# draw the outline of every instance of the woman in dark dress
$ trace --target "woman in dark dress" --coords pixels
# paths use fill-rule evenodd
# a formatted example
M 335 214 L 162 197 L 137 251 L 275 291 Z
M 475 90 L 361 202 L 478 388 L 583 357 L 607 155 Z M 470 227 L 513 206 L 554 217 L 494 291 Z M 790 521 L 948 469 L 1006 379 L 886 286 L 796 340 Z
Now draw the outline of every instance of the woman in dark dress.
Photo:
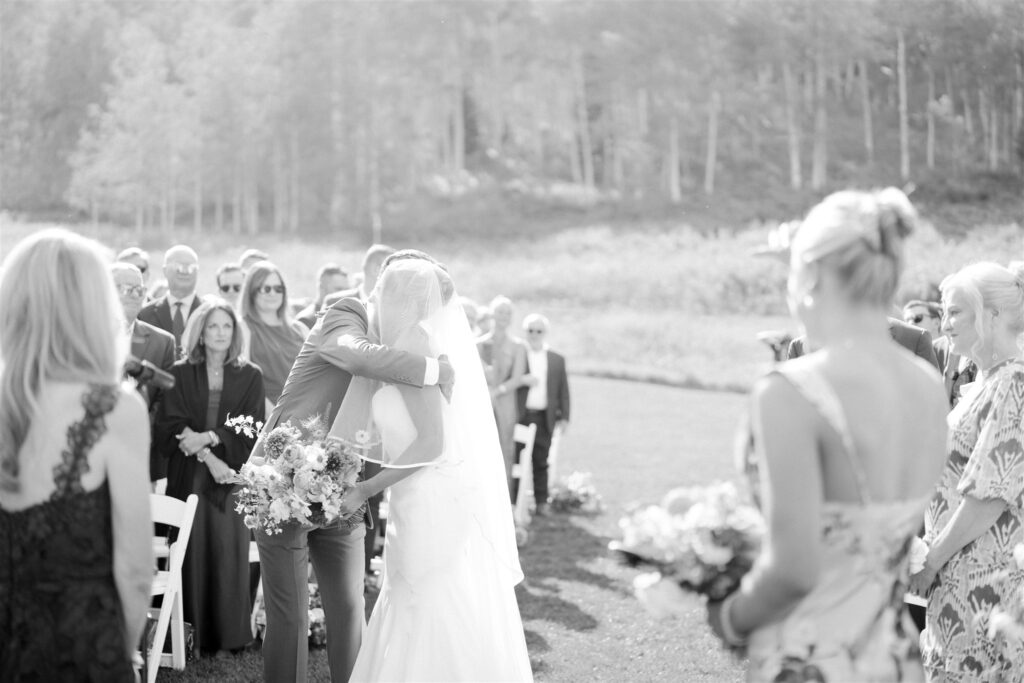
M 2 266 L 0 333 L 0 507 L 0 681 L 15 683 L 80 681 L 133 682 L 132 657 L 144 625 L 153 571 L 148 475 L 149 426 L 144 402 L 134 390 L 119 386 L 128 345 L 123 316 L 102 246 L 66 230 L 45 230 L 23 240 L 10 254 Z
M 234 308 L 221 298 L 205 301 L 190 318 L 182 339 L 186 357 L 172 368 L 176 386 L 165 394 L 157 429 L 162 454 L 168 458 L 167 494 L 183 500 L 191 493 L 199 494 L 199 501 L 183 569 L 184 618 L 196 629 L 196 644 L 201 650 L 217 652 L 241 649 L 251 641 L 248 549 L 251 534 L 235 509 L 233 475 L 247 459 L 256 438 L 224 425 L 229 416 L 252 416 L 255 421 L 264 420 L 264 390 L 260 369 L 238 357 L 243 342 Z
M 250 337 L 249 357 L 263 372 L 268 414 L 279 399 L 285 382 L 309 330 L 301 323 L 291 318 L 287 289 L 281 271 L 270 261 L 262 261 L 253 265 L 246 274 L 240 304 L 241 316 L 248 329 Z

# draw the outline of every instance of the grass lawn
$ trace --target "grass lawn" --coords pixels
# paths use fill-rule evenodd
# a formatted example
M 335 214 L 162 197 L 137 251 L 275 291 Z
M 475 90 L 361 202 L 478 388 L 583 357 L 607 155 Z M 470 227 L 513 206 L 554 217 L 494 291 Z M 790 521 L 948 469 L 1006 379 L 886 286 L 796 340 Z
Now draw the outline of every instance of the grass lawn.
M 632 502 L 656 502 L 669 488 L 734 477 L 731 446 L 744 398 L 738 394 L 687 390 L 641 383 L 571 376 L 574 420 L 563 442 L 557 470 L 565 475 L 573 471 L 589 471 L 608 508 L 595 517 L 556 515 L 535 520 L 521 558 L 527 579 L 516 589 L 536 681 L 741 681 L 742 668 L 720 649 L 704 623 L 703 604 L 694 597 L 691 611 L 675 621 L 658 622 L 649 617 L 632 595 L 631 582 L 637 571 L 617 565 L 607 553 L 607 542 L 616 536 L 618 519 Z M 191 665 L 183 672 L 161 670 L 158 681 L 229 683 L 263 680 L 259 653 L 249 653 L 226 660 L 205 659 Z M 310 681 L 329 681 L 324 650 L 312 650 Z

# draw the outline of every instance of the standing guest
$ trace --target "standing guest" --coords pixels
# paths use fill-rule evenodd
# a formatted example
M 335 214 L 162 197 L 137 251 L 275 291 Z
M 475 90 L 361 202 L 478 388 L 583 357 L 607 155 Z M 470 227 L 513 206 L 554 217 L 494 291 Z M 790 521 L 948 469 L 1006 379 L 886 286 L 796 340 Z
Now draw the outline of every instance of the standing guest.
M 196 628 L 196 647 L 219 654 L 243 648 L 253 639 L 250 628 L 249 559 L 250 532 L 234 508 L 232 476 L 247 460 L 255 439 L 225 426 L 228 416 L 252 416 L 255 421 L 264 421 L 264 387 L 259 369 L 239 356 L 242 343 L 235 309 L 223 299 L 211 299 L 203 303 L 190 320 L 184 335 L 185 358 L 174 365 L 175 387 L 165 394 L 157 427 L 160 450 L 168 460 L 167 494 L 183 500 L 193 492 L 200 497 L 183 569 L 184 619 Z
M 147 252 L 138 247 L 129 247 L 119 252 L 115 261 L 121 263 L 127 263 L 136 267 L 141 273 L 144 285 L 148 283 L 148 279 L 150 263 L 150 258 Z
M 919 327 L 928 331 L 934 341 L 941 337 L 940 329 L 941 317 L 941 305 L 935 302 L 914 299 L 906 303 L 903 308 L 902 317 L 905 323 Z
M 238 311 L 244 282 L 245 274 L 239 264 L 229 262 L 221 265 L 217 270 L 215 275 L 220 297 L 226 300 Z
M 341 267 L 334 263 L 328 263 L 321 267 L 317 274 L 317 294 L 315 300 L 296 315 L 296 319 L 307 327 L 311 329 L 327 295 L 334 292 L 338 292 L 348 289 L 348 275 Z
M 470 298 L 465 296 L 460 296 L 460 303 L 465 313 L 468 325 L 472 334 L 476 337 L 481 334 L 477 322 L 480 316 L 480 308 L 478 304 Z
M 522 378 L 526 371 L 526 356 L 524 343 L 508 333 L 513 313 L 512 303 L 507 297 L 499 296 L 493 299 L 489 308 L 493 317 L 492 330 L 477 340 L 478 350 L 484 364 L 485 374 L 490 390 L 492 405 L 505 464 L 506 476 L 511 495 L 512 480 L 511 473 L 515 458 L 514 427 L 519 418 L 515 392 L 522 384 Z
M 990 262 L 967 266 L 941 283 L 944 308 L 943 328 L 955 352 L 967 357 L 978 367 L 978 379 L 949 415 L 951 433 L 945 470 L 925 517 L 925 541 L 930 545 L 923 570 L 912 578 L 912 589 L 928 598 L 926 628 L 922 635 L 923 660 L 929 680 L 1024 680 L 1024 661 L 1005 657 L 988 634 L 990 612 L 996 606 L 1020 599 L 1024 572 L 1013 559 L 1013 548 L 1024 540 L 1024 363 L 1020 341 L 1024 332 L 1024 267 L 1012 270 Z
M 570 399 L 565 360 L 562 355 L 550 350 L 546 340 L 550 327 L 547 317 L 539 314 L 531 314 L 524 318 L 523 327 L 527 342 L 526 359 L 526 373 L 523 377 L 523 386 L 517 390 L 518 411 L 521 423 L 537 425 L 532 458 L 533 488 L 536 505 L 535 514 L 541 516 L 546 515 L 548 498 L 548 459 L 550 446 L 556 431 L 564 432 L 568 425 L 570 413 Z M 517 497 L 514 489 L 513 500 Z
M 187 245 L 175 245 L 165 253 L 163 271 L 167 281 L 167 293 L 144 307 L 138 315 L 138 319 L 171 333 L 175 340 L 176 350 L 180 351 L 182 334 L 189 317 L 199 306 L 201 302 L 196 293 L 199 266 L 197 253 Z
M 955 406 L 960 398 L 962 387 L 976 381 L 977 369 L 974 363 L 967 357 L 952 351 L 949 338 L 943 335 L 932 342 L 938 364 L 942 372 L 946 394 L 951 408 Z
M 902 270 L 904 242 L 917 216 L 903 192 L 892 188 L 873 193 L 846 191 L 832 194 L 811 210 L 793 238 L 788 286 L 789 306 L 818 352 L 777 365 L 753 390 L 751 431 L 744 463 L 765 515 L 767 532 L 758 559 L 738 590 L 722 601 L 709 603 L 709 620 L 715 633 L 732 646 L 748 646 L 748 681 L 874 681 L 919 680 L 922 672 L 915 645 L 917 634 L 903 604 L 910 546 L 942 467 L 947 407 L 935 369 L 893 343 L 886 317 Z
M 260 261 L 252 266 L 246 275 L 241 302 L 241 317 L 249 331 L 250 359 L 262 370 L 268 415 L 280 396 L 285 381 L 308 331 L 305 326 L 291 318 L 287 291 L 281 271 L 271 261 Z
M 37 232 L 16 245 L 3 264 L 0 292 L 4 315 L 0 316 L 0 549 L 0 681 L 90 681 L 133 682 L 132 654 L 140 641 L 149 602 L 153 568 L 149 491 L 146 478 L 149 432 L 144 403 L 134 390 L 119 386 L 128 344 L 106 254 L 100 244 L 60 228 Z
M 254 264 L 265 260 L 269 260 L 269 254 L 258 249 L 251 248 L 246 250 L 245 250 L 239 260 L 239 264 L 243 272 L 244 273 L 248 271 Z
M 112 265 L 111 271 L 125 317 L 130 344 L 130 355 L 139 361 L 147 361 L 161 370 L 170 371 L 175 361 L 175 346 L 173 336 L 167 332 L 137 319 L 145 294 L 141 273 L 136 267 L 127 263 L 118 262 Z M 162 394 L 157 385 L 151 381 L 138 385 L 139 393 L 145 398 L 150 411 L 150 419 L 151 425 Z M 155 481 L 166 476 L 166 462 L 159 454 L 156 448 L 151 448 L 150 457 L 150 481 Z

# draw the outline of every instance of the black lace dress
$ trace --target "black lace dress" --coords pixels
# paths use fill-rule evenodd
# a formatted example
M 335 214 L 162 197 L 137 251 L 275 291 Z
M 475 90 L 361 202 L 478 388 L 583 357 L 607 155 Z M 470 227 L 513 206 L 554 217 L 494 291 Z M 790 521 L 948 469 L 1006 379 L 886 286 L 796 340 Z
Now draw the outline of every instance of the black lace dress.
M 54 468 L 55 490 L 49 500 L 17 512 L 0 511 L 0 681 L 6 683 L 91 681 L 104 682 L 135 681 L 126 645 L 122 609 L 113 574 L 113 541 L 110 498 L 107 482 L 87 493 L 81 486 L 81 474 L 89 469 L 87 454 L 106 431 L 105 415 L 113 409 L 120 393 L 116 386 L 94 386 L 82 396 L 85 416 L 67 428 L 67 445 L 60 465 Z

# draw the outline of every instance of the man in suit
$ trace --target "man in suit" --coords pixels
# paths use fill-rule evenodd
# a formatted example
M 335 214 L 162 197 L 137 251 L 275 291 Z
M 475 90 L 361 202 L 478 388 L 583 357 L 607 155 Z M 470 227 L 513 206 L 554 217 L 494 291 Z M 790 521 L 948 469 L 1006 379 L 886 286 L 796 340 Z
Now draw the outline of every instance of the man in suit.
M 931 337 L 927 331 L 890 317 L 888 320 L 890 333 L 894 341 L 906 348 L 938 369 L 940 369 L 933 349 Z M 791 341 L 788 350 L 788 359 L 794 359 L 807 353 L 805 336 L 799 336 Z
M 364 515 L 358 514 L 322 527 L 286 526 L 281 534 L 270 535 L 255 531 L 263 576 L 267 629 L 263 644 L 264 680 L 285 683 L 306 680 L 308 659 L 306 623 L 308 617 L 307 566 L 311 559 L 318 579 L 327 625 L 327 646 L 332 682 L 348 681 L 359 649 L 364 622 Z M 420 387 L 437 384 L 448 396 L 455 376 L 445 358 L 427 358 L 381 346 L 373 333 L 365 304 L 353 297 L 340 300 L 316 320 L 294 363 L 279 400 L 263 429 L 263 435 L 290 419 L 294 425 L 319 414 L 328 426 L 333 423 L 353 375 L 362 375 L 390 383 L 400 383 Z M 395 253 L 384 265 L 403 258 L 430 258 L 423 253 L 411 251 Z M 253 449 L 253 457 L 262 455 L 262 437 Z
M 546 340 L 550 325 L 547 318 L 539 314 L 530 314 L 524 318 L 523 327 L 527 341 L 527 373 L 522 380 L 524 385 L 516 391 L 521 424 L 533 424 L 537 426 L 532 457 L 533 487 L 536 506 L 535 514 L 540 517 L 546 514 L 548 498 L 548 457 L 552 439 L 557 430 L 564 431 L 567 427 L 570 416 L 570 399 L 565 360 L 563 356 L 550 350 Z
M 199 265 L 197 253 L 187 245 L 175 245 L 165 253 L 163 270 L 168 286 L 167 293 L 144 307 L 138 315 L 138 319 L 171 333 L 174 338 L 176 352 L 180 353 L 181 336 L 190 315 L 202 303 L 196 293 Z
M 328 294 L 348 290 L 348 275 L 341 267 L 334 263 L 327 263 L 320 268 L 317 274 L 317 294 L 315 300 L 299 312 L 295 318 L 311 329 L 315 323 L 317 314 L 321 309 Z M 377 263 L 378 271 L 381 264 Z
M 146 293 L 143 277 L 137 267 L 126 262 L 116 262 L 110 267 L 124 313 L 131 342 L 130 354 L 139 360 L 148 361 L 162 370 L 169 371 L 175 360 L 174 339 L 171 334 L 137 319 Z M 145 398 L 150 410 L 151 424 L 161 397 L 160 389 L 151 382 L 138 387 L 140 394 Z M 154 447 L 150 454 L 150 480 L 154 481 L 166 476 L 166 461 L 157 455 Z

